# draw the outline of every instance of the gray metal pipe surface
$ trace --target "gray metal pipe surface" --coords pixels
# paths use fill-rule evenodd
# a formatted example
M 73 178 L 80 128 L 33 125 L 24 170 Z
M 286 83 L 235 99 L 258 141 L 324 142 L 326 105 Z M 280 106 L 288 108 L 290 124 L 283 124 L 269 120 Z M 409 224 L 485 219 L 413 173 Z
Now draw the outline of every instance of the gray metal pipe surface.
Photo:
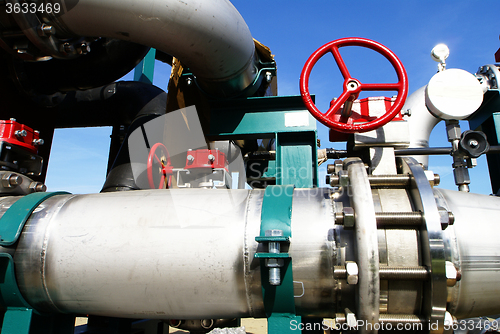
M 429 148 L 429 137 L 434 127 L 441 121 L 430 113 L 425 103 L 425 90 L 427 86 L 423 86 L 417 90 L 408 97 L 405 104 L 401 110 L 411 110 L 411 117 L 406 117 L 409 125 L 410 144 L 408 148 Z M 411 157 L 423 164 L 425 170 L 428 168 L 428 163 L 429 157 L 426 155 L 416 155 Z
M 264 317 L 259 260 L 253 258 L 259 244 L 254 240 L 260 233 L 261 208 L 264 190 L 212 190 L 194 189 L 190 190 L 154 190 L 86 195 L 64 195 L 52 197 L 41 204 L 32 215 L 24 229 L 14 257 L 19 287 L 27 301 L 38 310 L 49 312 L 85 314 L 132 318 L 187 319 L 206 319 L 244 317 Z M 333 268 L 334 241 L 330 236 L 334 222 L 328 189 L 295 190 L 292 220 L 293 242 L 289 252 L 293 258 L 296 304 L 299 313 L 331 313 L 335 306 Z M 10 206 L 13 199 L 5 198 L 0 203 L 3 208 Z M 325 309 L 318 310 L 319 305 Z
M 500 198 L 495 196 L 489 196 L 442 189 L 435 189 L 434 193 L 437 198 L 442 199 L 448 210 L 453 212 L 455 219 L 454 225 L 447 228 L 444 233 L 448 236 L 447 247 L 451 249 L 452 260 L 461 271 L 461 279 L 449 293 L 452 297 L 449 308 L 450 313 L 459 318 L 465 318 L 496 314 L 500 311 L 500 287 L 498 283 L 500 279 L 500 248 L 498 244 L 500 237 L 500 230 L 498 226 L 498 220 L 500 208 Z
M 16 276 L 22 296 L 36 309 L 43 312 L 82 314 L 130 318 L 182 319 L 209 319 L 243 317 L 265 317 L 262 293 L 259 259 L 253 258 L 259 245 L 254 238 L 260 234 L 261 210 L 265 190 L 243 190 L 179 189 L 175 190 L 151 190 L 83 195 L 58 195 L 48 199 L 35 209 L 25 225 L 14 254 Z M 351 305 L 357 299 L 371 296 L 363 289 L 364 281 L 372 276 L 360 260 L 359 285 L 349 285 L 333 277 L 334 266 L 345 264 L 344 259 L 351 260 L 353 251 L 360 254 L 359 231 L 354 234 L 335 223 L 334 189 L 294 189 L 291 224 L 293 238 L 288 251 L 292 258 L 295 304 L 297 313 L 305 316 L 334 317 L 339 307 Z M 436 204 L 455 214 L 455 224 L 443 230 L 446 260 L 453 262 L 463 277 L 454 287 L 448 287 L 448 311 L 459 318 L 500 313 L 498 281 L 500 270 L 499 228 L 496 223 L 500 210 L 500 197 L 489 196 L 434 189 Z M 414 299 L 395 293 L 389 285 L 387 291 L 389 308 L 401 310 L 401 314 L 409 314 L 408 307 L 419 309 Z M 0 201 L 0 217 L 16 200 L 20 197 L 2 197 Z M 400 246 L 405 254 L 418 253 L 418 245 L 405 243 Z M 371 248 L 380 246 L 381 239 L 369 241 Z M 355 204 L 356 216 L 366 210 Z M 372 321 L 369 313 L 362 316 L 368 321 Z M 404 281 L 396 290 L 412 282 Z M 400 200 L 404 205 L 409 199 L 405 197 Z
M 79 0 L 75 6 L 62 16 L 47 16 L 58 33 L 81 36 L 117 38 L 156 48 L 181 60 L 183 64 L 191 69 L 201 83 L 217 82 L 223 86 L 227 95 L 242 90 L 252 83 L 256 75 L 255 64 L 255 46 L 247 25 L 239 13 L 228 0 L 187 0 L 183 1 L 163 0 Z

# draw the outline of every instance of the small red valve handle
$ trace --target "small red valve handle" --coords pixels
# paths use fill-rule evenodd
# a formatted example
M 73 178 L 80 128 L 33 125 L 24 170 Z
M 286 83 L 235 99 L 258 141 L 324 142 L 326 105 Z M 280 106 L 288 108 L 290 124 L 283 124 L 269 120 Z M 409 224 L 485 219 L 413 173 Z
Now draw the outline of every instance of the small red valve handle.
M 148 157 L 147 166 L 147 174 L 149 185 L 151 189 L 169 189 L 171 186 L 173 171 L 173 167 L 170 161 L 170 156 L 166 147 L 161 143 L 156 143 L 150 150 Z M 161 166 L 160 171 L 161 176 L 160 181 L 158 186 L 155 185 L 154 181 L 153 164 L 156 162 Z
M 300 87 L 301 95 L 306 107 L 317 120 L 328 127 L 337 131 L 347 133 L 364 132 L 376 129 L 384 125 L 393 119 L 399 112 L 403 106 L 407 96 L 408 88 L 408 81 L 406 72 L 402 63 L 394 53 L 382 44 L 368 39 L 352 37 L 335 40 L 322 46 L 311 55 L 305 64 L 302 71 L 300 79 Z M 346 46 L 357 46 L 369 48 L 379 53 L 389 60 L 396 72 L 398 79 L 398 83 L 362 83 L 351 76 L 340 54 L 339 48 Z M 313 67 L 320 58 L 330 52 L 332 54 L 337 64 L 344 79 L 342 94 L 332 103 L 326 113 L 321 113 L 312 100 L 309 90 L 309 77 Z M 398 95 L 392 107 L 382 116 L 372 121 L 366 123 L 354 124 L 349 120 L 350 112 L 350 107 L 361 91 L 397 91 Z M 342 104 L 346 110 L 339 118 L 338 112 L 342 110 Z

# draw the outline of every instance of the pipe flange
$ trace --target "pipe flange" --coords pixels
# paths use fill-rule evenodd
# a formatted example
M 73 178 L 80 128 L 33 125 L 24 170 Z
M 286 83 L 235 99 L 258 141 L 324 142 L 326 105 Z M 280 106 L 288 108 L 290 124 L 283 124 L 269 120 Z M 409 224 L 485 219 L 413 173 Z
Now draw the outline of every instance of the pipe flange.
M 361 320 L 366 324 L 371 324 L 372 329 L 379 320 L 380 288 L 379 266 L 378 237 L 375 209 L 369 179 L 363 161 L 358 158 L 349 158 L 344 160 L 344 166 L 347 170 L 352 194 L 351 203 L 355 213 L 355 220 L 354 229 L 356 244 L 356 259 L 359 270 L 359 275 L 357 285 L 358 289 L 357 318 Z M 368 325 L 361 328 L 361 333 L 376 332 L 376 330 L 369 331 L 370 326 Z
M 430 269 L 430 279 L 425 283 L 422 307 L 423 314 L 427 316 L 431 324 L 437 324 L 437 330 L 432 325 L 430 333 L 442 333 L 444 329 L 444 324 L 447 299 L 447 280 L 445 266 L 446 261 L 441 222 L 441 218 L 432 188 L 421 165 L 413 158 L 403 158 L 402 168 L 404 174 L 411 174 L 410 193 L 416 210 L 420 210 L 423 214 L 424 222 L 420 231 L 421 241 L 422 257 L 423 265 Z

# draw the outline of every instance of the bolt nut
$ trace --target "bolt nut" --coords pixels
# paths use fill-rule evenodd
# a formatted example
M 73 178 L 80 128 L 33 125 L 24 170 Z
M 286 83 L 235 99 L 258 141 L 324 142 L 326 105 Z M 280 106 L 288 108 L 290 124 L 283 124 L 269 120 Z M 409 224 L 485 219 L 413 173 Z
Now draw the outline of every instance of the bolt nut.
M 34 139 L 33 141 L 33 145 L 36 146 L 40 146 L 44 144 L 44 140 L 42 139 Z
M 341 170 L 338 172 L 339 180 L 339 185 L 342 187 L 347 187 L 349 183 L 349 181 L 348 172 L 345 170 Z
M 348 327 L 355 329 L 357 328 L 357 320 L 355 314 L 348 309 L 346 309 L 346 322 Z
M 284 259 L 266 259 L 265 265 L 269 268 L 280 268 L 284 266 Z
M 265 232 L 265 236 L 283 236 L 283 231 L 278 229 L 272 229 L 270 230 L 266 230 Z
M 212 319 L 202 319 L 200 322 L 201 327 L 205 329 L 211 329 L 214 325 L 214 320 Z
M 78 53 L 82 55 L 88 54 L 91 50 L 90 46 L 86 43 L 81 43 L 77 49 Z
M 73 54 L 75 51 L 75 49 L 73 45 L 67 42 L 61 45 L 60 50 L 62 53 L 69 54 Z
M 444 326 L 447 328 L 451 328 L 455 325 L 457 324 L 457 319 L 451 315 L 448 311 L 446 311 L 444 317 Z
M 29 184 L 29 189 L 30 189 L 34 192 L 45 192 L 47 189 L 46 185 L 40 182 L 31 182 L 30 186 Z
M 266 80 L 268 83 L 272 81 L 272 77 L 273 77 L 271 72 L 266 72 L 265 75 Z
M 448 140 L 449 141 L 457 140 L 461 138 L 461 131 L 458 121 L 447 121 L 446 128 L 447 132 Z
M 38 33 L 40 37 L 50 37 L 50 35 L 54 35 L 56 32 L 54 27 L 50 25 L 44 24 L 43 24 L 38 27 Z
M 346 261 L 346 265 L 347 281 L 348 284 L 354 285 L 358 283 L 358 267 L 356 263 L 352 261 Z
M 353 228 L 355 224 L 355 216 L 354 211 L 352 207 L 344 207 L 343 210 L 343 222 L 344 228 Z
M 339 159 L 338 159 L 334 161 L 335 170 L 334 173 L 337 174 L 343 169 L 343 161 Z
M 3 176 L 1 181 L 4 188 L 14 188 L 19 185 L 22 184 L 23 180 L 21 176 L 17 174 L 12 173 L 10 174 L 6 174 Z
M 328 164 L 327 167 L 327 173 L 329 174 L 333 174 L 335 171 L 335 165 L 333 164 Z
M 448 261 L 446 261 L 445 268 L 447 282 L 447 286 L 450 287 L 456 286 L 454 285 L 456 284 L 458 277 L 458 272 L 455 266 L 452 262 Z
M 187 159 L 189 162 L 193 162 L 195 160 L 194 156 L 190 155 L 189 156 L 188 154 Z
M 20 137 L 26 137 L 27 135 L 27 131 L 25 130 L 17 130 L 14 132 L 15 136 Z
M 454 223 L 454 216 L 452 212 L 450 212 L 445 209 L 440 207 L 438 211 L 440 216 L 440 220 L 441 226 L 443 230 L 447 228 L 449 225 L 453 225 Z
M 210 162 L 214 162 L 215 160 L 215 156 L 211 154 L 207 156 L 209 157 L 208 158 Z

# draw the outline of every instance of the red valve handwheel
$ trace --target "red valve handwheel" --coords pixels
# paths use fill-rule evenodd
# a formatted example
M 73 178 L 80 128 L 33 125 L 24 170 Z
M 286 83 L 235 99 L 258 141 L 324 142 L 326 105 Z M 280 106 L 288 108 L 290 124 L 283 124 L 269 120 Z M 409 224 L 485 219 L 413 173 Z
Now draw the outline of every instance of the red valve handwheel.
M 173 167 L 170 162 L 170 157 L 167 148 L 161 143 L 156 143 L 150 150 L 148 157 L 147 166 L 147 172 L 148 180 L 150 188 L 155 189 L 164 189 L 165 185 L 167 189 L 171 187 L 171 184 L 173 172 Z M 158 188 L 155 184 L 154 179 L 153 166 L 155 162 L 161 166 L 160 171 L 160 180 Z M 167 180 L 167 182 L 164 181 Z
M 376 129 L 387 123 L 395 117 L 401 109 L 406 99 L 408 88 L 408 81 L 406 72 L 401 62 L 393 52 L 383 45 L 377 42 L 367 39 L 355 37 L 339 39 L 331 42 L 324 45 L 314 52 L 309 58 L 303 68 L 300 79 L 300 89 L 302 98 L 307 108 L 316 119 L 325 125 L 340 132 L 350 133 L 359 132 L 364 132 Z M 355 46 L 366 47 L 379 53 L 389 60 L 396 71 L 398 79 L 398 83 L 362 83 L 351 76 L 339 52 L 339 48 L 346 46 Z M 337 63 L 344 80 L 343 86 L 344 88 L 343 93 L 333 102 L 326 113 L 321 113 L 312 100 L 309 90 L 309 77 L 312 69 L 318 60 L 330 51 Z M 358 124 L 354 124 L 346 117 L 340 117 L 340 121 L 337 121 L 333 118 L 339 118 L 337 114 L 341 111 L 342 105 L 346 102 L 355 100 L 361 91 L 397 91 L 398 95 L 392 107 L 382 116 L 370 122 Z

